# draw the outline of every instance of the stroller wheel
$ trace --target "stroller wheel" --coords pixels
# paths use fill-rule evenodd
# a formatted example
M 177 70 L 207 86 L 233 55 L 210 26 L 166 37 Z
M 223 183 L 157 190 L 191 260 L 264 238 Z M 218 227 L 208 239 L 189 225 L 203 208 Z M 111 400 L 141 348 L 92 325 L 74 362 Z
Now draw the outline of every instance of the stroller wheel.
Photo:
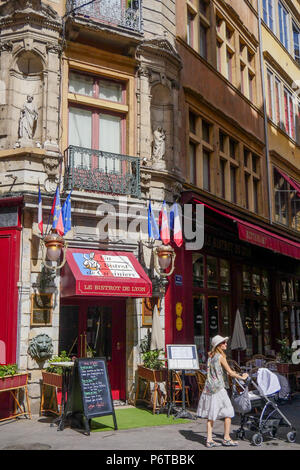
M 259 446 L 262 445 L 263 439 L 263 438 L 262 434 L 258 433 L 257 433 L 252 436 L 251 441 L 255 446 Z
M 241 432 L 240 430 L 237 434 L 237 437 L 242 440 L 246 439 L 245 438 L 245 432 L 243 429 Z
M 292 431 L 287 434 L 287 438 L 288 442 L 293 443 L 296 441 L 296 432 L 294 431 Z

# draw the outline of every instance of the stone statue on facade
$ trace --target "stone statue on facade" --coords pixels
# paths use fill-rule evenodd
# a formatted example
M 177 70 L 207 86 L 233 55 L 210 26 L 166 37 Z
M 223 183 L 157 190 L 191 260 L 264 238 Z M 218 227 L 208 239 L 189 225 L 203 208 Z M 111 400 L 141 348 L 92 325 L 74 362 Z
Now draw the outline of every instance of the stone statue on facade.
M 53 355 L 53 345 L 51 337 L 50 337 L 46 334 L 39 334 L 31 340 L 28 349 L 28 354 L 33 358 L 37 360 L 45 360 Z
M 37 122 L 38 116 L 38 112 L 33 102 L 33 95 L 27 95 L 27 100 L 24 104 L 20 114 L 19 127 L 19 138 L 26 140 L 32 140 L 36 129 Z
M 153 135 L 153 150 L 152 155 L 154 160 L 162 160 L 165 154 L 165 146 L 166 134 L 163 128 L 159 127 L 154 130 Z

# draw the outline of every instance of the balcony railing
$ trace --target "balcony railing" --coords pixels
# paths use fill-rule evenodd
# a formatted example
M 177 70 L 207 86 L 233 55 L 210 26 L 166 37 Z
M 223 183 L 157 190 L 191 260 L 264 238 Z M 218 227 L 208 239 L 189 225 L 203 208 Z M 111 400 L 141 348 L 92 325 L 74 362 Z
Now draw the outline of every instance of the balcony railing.
M 136 197 L 140 197 L 140 162 L 139 158 L 96 150 L 73 146 L 69 146 L 65 152 L 65 171 L 64 184 L 67 191 L 72 189 L 95 192 L 108 193 L 122 195 L 130 195 Z
M 67 10 L 68 14 L 73 14 L 74 16 L 86 18 L 109 25 L 119 27 L 130 31 L 142 33 L 142 0 L 94 0 L 96 1 L 88 0 L 67 0 Z

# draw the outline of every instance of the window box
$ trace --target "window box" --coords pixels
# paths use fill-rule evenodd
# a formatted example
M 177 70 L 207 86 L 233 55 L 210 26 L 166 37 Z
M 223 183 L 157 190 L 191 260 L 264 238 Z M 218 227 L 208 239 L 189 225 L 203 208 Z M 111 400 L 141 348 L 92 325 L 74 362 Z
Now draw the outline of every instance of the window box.
M 2 391 L 14 389 L 26 386 L 27 384 L 28 377 L 28 373 L 21 373 L 17 374 L 8 376 L 0 377 L 0 390 Z

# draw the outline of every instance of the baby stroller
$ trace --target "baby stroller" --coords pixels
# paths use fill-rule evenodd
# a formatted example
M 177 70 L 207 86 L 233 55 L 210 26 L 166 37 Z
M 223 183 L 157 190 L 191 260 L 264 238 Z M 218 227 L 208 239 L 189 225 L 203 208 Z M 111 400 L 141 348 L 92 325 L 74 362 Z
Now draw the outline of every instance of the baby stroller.
M 237 437 L 244 440 L 246 430 L 254 431 L 251 440 L 253 445 L 258 446 L 262 444 L 264 435 L 266 434 L 275 439 L 279 427 L 290 427 L 286 437 L 289 442 L 294 443 L 296 439 L 296 430 L 278 407 L 278 393 L 281 388 L 278 377 L 268 369 L 262 368 L 257 370 L 257 384 L 254 378 L 249 377 L 244 383 L 236 380 L 242 392 L 238 392 L 235 383 L 233 387 L 232 400 L 233 406 L 236 412 L 240 414 L 241 420 L 240 427 L 236 432 Z M 254 388 L 253 392 L 248 390 L 250 383 Z

